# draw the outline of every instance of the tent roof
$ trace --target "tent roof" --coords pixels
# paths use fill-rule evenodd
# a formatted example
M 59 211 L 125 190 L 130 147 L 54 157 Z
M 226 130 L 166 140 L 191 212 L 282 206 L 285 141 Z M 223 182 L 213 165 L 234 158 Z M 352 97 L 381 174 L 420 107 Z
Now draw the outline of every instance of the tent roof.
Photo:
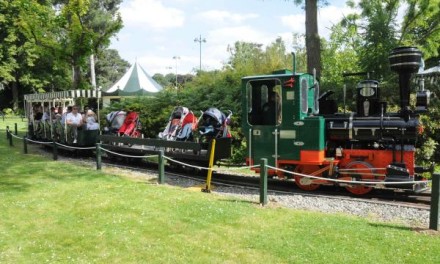
M 427 76 L 432 75 L 440 75 L 440 62 L 439 60 L 439 65 L 422 71 L 417 73 L 417 75 L 421 75 L 424 76 L 429 75 Z
M 142 94 L 156 93 L 163 89 L 154 79 L 150 77 L 140 65 L 136 61 L 125 74 L 122 78 L 117 81 L 113 86 L 102 92 L 109 94 L 129 95 Z

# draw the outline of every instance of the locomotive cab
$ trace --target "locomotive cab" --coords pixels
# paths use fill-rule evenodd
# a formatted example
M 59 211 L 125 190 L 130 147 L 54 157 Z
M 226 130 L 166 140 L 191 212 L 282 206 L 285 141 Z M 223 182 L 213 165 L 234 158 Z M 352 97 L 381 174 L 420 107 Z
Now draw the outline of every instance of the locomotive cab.
M 319 85 L 311 74 L 293 73 L 287 70 L 273 72 L 271 75 L 246 77 L 242 79 L 242 89 L 243 99 L 242 103 L 243 115 L 243 130 L 246 135 L 248 156 L 247 163 L 252 164 L 259 163 L 261 158 L 267 158 L 269 166 L 282 167 L 288 164 L 293 165 L 305 162 L 321 165 L 324 161 L 324 135 L 325 123 L 323 117 L 313 115 L 319 113 L 319 107 L 317 103 L 319 98 Z

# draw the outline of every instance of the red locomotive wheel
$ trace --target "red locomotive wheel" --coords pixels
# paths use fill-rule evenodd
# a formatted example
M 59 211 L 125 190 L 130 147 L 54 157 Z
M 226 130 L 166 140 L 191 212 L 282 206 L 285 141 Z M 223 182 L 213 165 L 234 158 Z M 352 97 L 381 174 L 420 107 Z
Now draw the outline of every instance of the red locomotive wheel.
M 312 183 L 313 179 L 311 178 L 295 175 L 294 177 L 296 185 L 302 190 L 311 191 L 318 189 L 320 185 L 318 184 L 314 184 Z M 311 173 L 315 172 L 321 168 L 317 165 L 299 165 L 295 168 L 294 172 L 304 174 L 310 175 Z M 321 177 L 323 173 L 316 175 L 317 177 Z
M 374 170 L 372 166 L 368 163 L 363 161 L 353 161 L 347 165 L 345 169 L 350 169 L 349 174 L 346 175 L 350 177 L 351 178 L 360 178 L 361 181 L 374 181 L 375 178 L 373 174 L 374 174 Z M 347 185 L 345 188 L 351 193 L 357 195 L 364 195 L 368 193 L 373 190 L 373 187 L 363 185 L 359 184 L 353 184 L 351 185 Z

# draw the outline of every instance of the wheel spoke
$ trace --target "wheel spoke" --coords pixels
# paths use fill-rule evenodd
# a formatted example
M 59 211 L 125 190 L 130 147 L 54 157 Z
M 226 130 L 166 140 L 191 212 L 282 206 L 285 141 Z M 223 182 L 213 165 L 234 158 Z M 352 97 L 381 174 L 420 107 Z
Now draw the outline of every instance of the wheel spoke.
M 314 179 L 297 175 L 296 175 L 294 177 L 296 185 L 302 190 L 311 191 L 318 189 L 320 185 L 312 183 Z M 310 175 L 312 173 L 317 171 L 321 168 L 320 167 L 316 165 L 299 165 L 295 168 L 294 172 L 304 174 Z M 316 175 L 317 177 L 321 177 L 323 173 Z
M 369 163 L 362 161 L 353 161 L 346 166 L 347 169 L 353 169 L 350 173 L 349 175 L 348 173 L 349 178 L 355 179 L 358 181 L 370 181 L 375 179 L 373 175 L 374 171 L 373 167 Z M 357 195 L 364 195 L 372 191 L 373 187 L 368 186 L 360 184 L 350 184 L 352 185 L 347 185 L 345 188 L 351 193 Z

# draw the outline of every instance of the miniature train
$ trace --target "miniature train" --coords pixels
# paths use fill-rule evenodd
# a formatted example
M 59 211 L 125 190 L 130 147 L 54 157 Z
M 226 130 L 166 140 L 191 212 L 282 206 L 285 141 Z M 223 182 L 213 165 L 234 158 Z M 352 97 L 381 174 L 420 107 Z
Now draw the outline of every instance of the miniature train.
M 211 150 L 214 154 L 214 161 L 231 157 L 231 138 L 228 126 L 232 112 L 226 115 L 216 108 L 210 108 L 202 113 L 198 120 L 187 107 L 176 107 L 172 112 L 164 131 L 158 134 L 158 138 L 143 138 L 141 131 L 141 126 L 138 113 L 134 112 L 115 111 L 106 115 L 107 124 L 101 132 L 98 123 L 94 126 L 89 126 L 87 114 L 90 110 L 82 112 L 75 112 L 77 116 L 82 116 L 83 124 L 76 127 L 69 125 L 69 114 L 78 107 L 77 103 L 81 101 L 95 100 L 99 103 L 101 95 L 100 91 L 84 90 L 73 90 L 38 94 L 28 94 L 24 96 L 26 115 L 29 121 L 28 132 L 28 139 L 38 142 L 45 143 L 52 142 L 46 147 L 53 147 L 55 142 L 58 149 L 62 149 L 73 152 L 89 151 L 95 147 L 97 143 L 101 143 L 101 147 L 107 150 L 107 155 L 114 157 L 112 152 L 131 157 L 135 156 L 140 157 L 150 154 L 157 154 L 159 150 L 164 150 L 165 155 L 180 162 L 206 167 L 209 162 Z M 193 134 L 196 127 L 199 135 L 195 141 Z M 94 120 L 99 122 L 99 104 L 97 104 L 98 115 Z
M 363 195 L 375 188 L 394 188 L 418 191 L 425 189 L 427 184 L 420 175 L 431 170 L 415 164 L 415 146 L 418 134 L 422 128 L 419 122 L 419 114 L 428 108 L 429 94 L 425 91 L 417 91 L 417 103 L 414 111 L 410 109 L 409 102 L 409 82 L 411 75 L 419 69 L 422 55 L 418 49 L 411 47 L 401 47 L 393 50 L 389 57 L 391 68 L 399 74 L 400 97 L 400 111 L 396 113 L 387 112 L 387 103 L 381 100 L 379 82 L 374 80 L 361 81 L 357 86 L 356 113 L 338 113 L 335 100 L 330 99 L 331 91 L 320 94 L 319 83 L 314 75 L 286 70 L 276 71 L 269 75 L 242 77 L 242 130 L 246 137 L 247 147 L 246 164 L 257 166 L 262 158 L 266 158 L 271 167 L 268 171 L 271 176 L 288 179 L 292 178 L 301 189 L 312 191 L 323 185 L 338 185 L 357 195 Z M 227 128 L 228 117 L 216 109 L 208 109 L 199 121 L 186 108 L 176 107 L 172 114 L 164 131 L 155 139 L 119 139 L 111 135 L 101 135 L 97 132 L 82 131 L 76 146 L 91 146 L 100 141 L 108 150 L 133 155 L 142 155 L 155 152 L 159 149 L 165 149 L 167 156 L 189 163 L 206 164 L 211 148 L 210 141 L 215 138 L 219 143 L 215 149 L 217 160 L 231 157 L 231 140 Z M 61 102 L 73 102 L 75 98 L 86 95 L 96 98 L 99 103 L 100 94 L 93 91 L 65 91 L 45 94 L 25 95 L 26 108 L 30 113 L 30 135 L 38 139 L 55 140 L 55 130 L 51 126 L 32 119 L 32 104 L 39 102 L 53 104 Z M 206 134 L 205 141 L 193 142 L 192 136 L 184 133 L 194 129 L 194 122 L 199 123 L 199 131 Z M 58 138 L 62 143 L 73 143 L 62 133 Z M 173 128 L 180 124 L 179 135 Z
M 416 110 L 412 111 L 409 105 L 410 90 L 409 86 L 411 74 L 418 71 L 422 55 L 418 49 L 411 47 L 400 47 L 393 50 L 389 57 L 391 69 L 399 74 L 400 98 L 400 111 L 396 113 L 388 113 L 386 102 L 381 101 L 379 83 L 374 80 L 364 80 L 357 85 L 357 113 L 338 113 L 335 100 L 329 99 L 330 91 L 320 96 L 319 83 L 313 75 L 288 71 L 278 71 L 270 75 L 246 77 L 242 79 L 242 128 L 247 140 L 247 163 L 251 165 L 260 163 L 260 159 L 267 158 L 270 166 L 269 174 L 282 178 L 293 178 L 300 188 L 306 190 L 315 190 L 321 185 L 342 185 L 350 192 L 357 195 L 363 195 L 375 188 L 397 188 L 418 191 L 426 188 L 426 182 L 422 181 L 421 173 L 430 170 L 415 165 L 415 147 L 417 136 L 422 130 L 418 117 L 420 112 L 426 111 L 429 99 L 427 93 L 423 91 L 418 92 Z M 367 184 L 349 183 L 354 180 L 366 182 Z M 301 174 L 311 175 L 316 177 L 305 177 Z M 295 174 L 286 173 L 288 170 Z

